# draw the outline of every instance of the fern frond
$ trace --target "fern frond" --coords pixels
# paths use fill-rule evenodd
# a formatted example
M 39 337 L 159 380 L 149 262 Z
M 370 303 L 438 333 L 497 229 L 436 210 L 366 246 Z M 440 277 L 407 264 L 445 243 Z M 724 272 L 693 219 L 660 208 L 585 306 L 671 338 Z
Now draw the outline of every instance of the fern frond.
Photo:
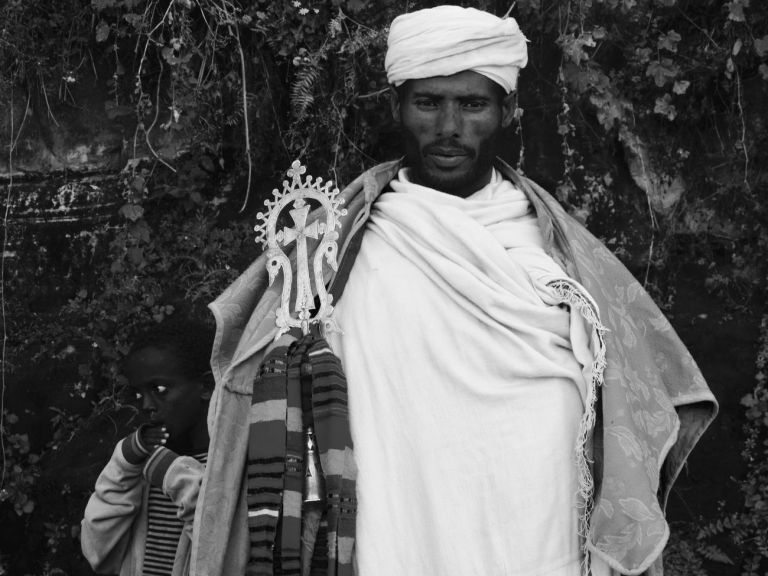
M 733 565 L 734 563 L 724 551 L 716 545 L 710 544 L 698 548 L 698 552 L 706 559 L 712 561 L 723 564 Z
M 318 67 L 313 64 L 300 67 L 296 80 L 291 84 L 290 95 L 291 110 L 296 122 L 301 122 L 307 115 L 315 100 L 314 95 L 315 87 L 320 76 Z

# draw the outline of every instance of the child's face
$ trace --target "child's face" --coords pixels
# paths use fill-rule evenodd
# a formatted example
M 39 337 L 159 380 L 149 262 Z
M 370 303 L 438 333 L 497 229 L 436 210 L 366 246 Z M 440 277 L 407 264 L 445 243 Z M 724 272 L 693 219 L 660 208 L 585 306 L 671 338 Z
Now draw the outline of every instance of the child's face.
M 171 352 L 152 347 L 148 347 L 133 352 L 126 361 L 125 370 L 130 385 L 142 402 L 142 409 L 147 412 L 153 424 L 165 425 L 171 443 L 180 441 L 200 423 L 205 421 L 207 410 L 206 389 L 203 383 L 188 378 L 183 372 L 175 355 Z

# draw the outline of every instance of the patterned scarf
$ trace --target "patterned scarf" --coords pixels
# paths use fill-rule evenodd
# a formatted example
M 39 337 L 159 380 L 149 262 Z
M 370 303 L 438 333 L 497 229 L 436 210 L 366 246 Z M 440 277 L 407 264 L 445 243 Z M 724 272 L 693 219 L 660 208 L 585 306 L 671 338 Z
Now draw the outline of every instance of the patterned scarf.
M 276 346 L 264 359 L 254 385 L 250 422 L 246 473 L 250 556 L 246 571 L 248 576 L 299 575 L 321 572 L 330 576 L 353 575 L 352 560 L 354 544 L 356 509 L 356 473 L 348 417 L 346 380 L 339 360 L 322 337 L 314 330 L 287 346 Z M 326 497 L 319 515 L 316 508 L 303 506 L 304 456 L 304 431 L 309 424 L 313 426 L 325 481 Z

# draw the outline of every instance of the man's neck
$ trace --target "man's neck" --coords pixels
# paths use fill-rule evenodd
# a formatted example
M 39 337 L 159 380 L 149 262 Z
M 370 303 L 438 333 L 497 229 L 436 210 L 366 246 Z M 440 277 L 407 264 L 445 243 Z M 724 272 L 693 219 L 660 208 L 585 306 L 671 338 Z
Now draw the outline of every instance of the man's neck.
M 423 181 L 412 167 L 408 167 L 407 171 L 405 175 L 409 182 L 443 193 L 463 198 L 468 198 L 489 184 L 492 179 L 494 168 L 490 167 L 485 175 L 463 186 L 454 187 L 447 185 L 433 184 Z

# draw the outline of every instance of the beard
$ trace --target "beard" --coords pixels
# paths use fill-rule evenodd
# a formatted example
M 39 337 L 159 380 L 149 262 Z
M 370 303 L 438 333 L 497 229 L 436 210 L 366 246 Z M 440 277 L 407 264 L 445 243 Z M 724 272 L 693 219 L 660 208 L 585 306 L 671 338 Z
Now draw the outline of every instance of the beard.
M 495 159 L 502 133 L 501 127 L 487 138 L 481 141 L 477 150 L 458 143 L 455 139 L 449 138 L 436 140 L 424 146 L 420 146 L 417 138 L 408 128 L 402 127 L 402 143 L 406 164 L 411 170 L 411 176 L 414 182 L 441 192 L 462 197 L 467 197 L 487 184 L 487 179 Z M 456 170 L 445 170 L 431 164 L 427 157 L 431 148 L 437 146 L 459 148 L 467 155 L 468 165 Z

